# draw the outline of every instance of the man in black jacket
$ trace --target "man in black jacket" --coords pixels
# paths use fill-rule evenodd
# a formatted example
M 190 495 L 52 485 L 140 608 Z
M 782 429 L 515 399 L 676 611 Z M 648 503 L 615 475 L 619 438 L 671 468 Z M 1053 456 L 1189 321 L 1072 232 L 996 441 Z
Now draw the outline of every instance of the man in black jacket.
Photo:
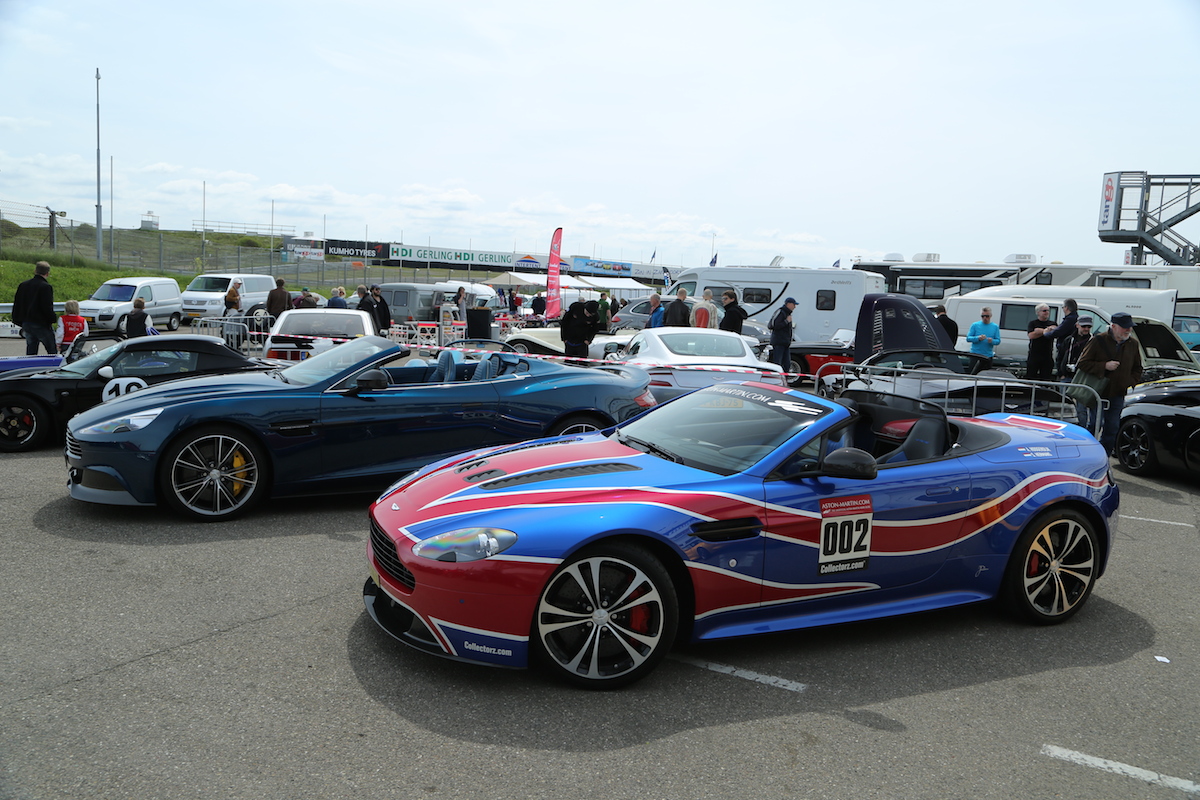
M 677 298 L 668 305 L 665 311 L 663 325 L 666 327 L 690 327 L 690 308 L 686 302 L 687 290 L 681 287 L 677 293 Z
M 719 325 L 719 329 L 742 334 L 743 324 L 748 315 L 745 309 L 741 307 L 737 301 L 736 292 L 732 289 L 726 289 L 722 295 L 722 300 L 724 315 Z
M 377 283 L 371 286 L 371 298 L 375 306 L 374 314 L 376 319 L 377 328 L 382 332 L 389 330 L 392 325 L 392 318 L 389 305 L 386 300 L 382 297 L 381 288 Z
M 949 335 L 952 348 L 956 345 L 959 329 L 957 323 L 946 314 L 946 308 L 942 305 L 936 305 L 932 309 L 938 322 L 939 322 Z
M 14 323 L 21 327 L 23 336 L 26 340 L 26 355 L 37 355 L 39 343 L 45 347 L 47 355 L 58 353 L 52 328 L 57 318 L 54 310 L 53 289 L 48 280 L 50 265 L 44 261 L 38 261 L 35 266 L 35 275 L 30 279 L 20 284 L 15 294 L 11 316 Z
M 562 317 L 560 324 L 560 336 L 564 346 L 564 354 L 568 356 L 587 358 L 588 354 L 588 345 L 594 336 L 595 328 L 593 323 L 594 315 L 589 315 L 586 304 L 580 300 L 571 304 L 567 311 Z

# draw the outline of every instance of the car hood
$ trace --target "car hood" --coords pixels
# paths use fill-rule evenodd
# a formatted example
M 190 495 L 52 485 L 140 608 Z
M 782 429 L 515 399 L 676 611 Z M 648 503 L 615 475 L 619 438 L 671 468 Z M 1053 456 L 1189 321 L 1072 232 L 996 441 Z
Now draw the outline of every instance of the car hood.
M 223 397 L 248 395 L 299 388 L 272 377 L 270 372 L 248 372 L 223 375 L 179 379 L 153 386 L 110 400 L 81 413 L 73 418 L 69 426 L 72 430 L 97 422 L 144 409 L 185 403 L 200 399 L 208 401 Z
M 562 503 L 612 502 L 614 490 L 641 491 L 633 487 L 691 485 L 708 474 L 639 451 L 597 433 L 487 450 L 447 459 L 413 474 L 378 499 L 374 510 L 385 519 L 393 514 L 406 523 L 402 532 L 416 540 L 462 526 L 478 515 L 488 516 L 528 507 Z M 402 503 L 391 495 L 403 489 Z

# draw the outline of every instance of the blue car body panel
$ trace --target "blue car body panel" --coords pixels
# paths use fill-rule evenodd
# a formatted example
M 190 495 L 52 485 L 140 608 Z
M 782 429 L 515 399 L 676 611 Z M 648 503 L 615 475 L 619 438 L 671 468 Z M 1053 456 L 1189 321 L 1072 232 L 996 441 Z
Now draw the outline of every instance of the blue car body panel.
M 506 353 L 514 372 L 488 380 L 470 380 L 471 365 L 463 365 L 458 381 L 427 383 L 432 367 L 391 365 L 408 352 L 383 338 L 363 337 L 283 371 L 182 380 L 136 392 L 76 416 L 69 425 L 68 461 L 71 496 L 92 502 L 150 505 L 158 499 L 159 456 L 183 433 L 214 424 L 245 432 L 269 454 L 273 496 L 378 490 L 397 475 L 451 454 L 490 444 L 510 443 L 544 435 L 556 422 L 581 413 L 602 427 L 631 418 L 644 409 L 648 375 L 633 368 L 584 369 L 530 360 Z M 164 409 L 152 423 L 138 430 L 95 432 L 95 425 L 155 408 Z M 345 363 L 325 378 L 304 386 L 280 378 L 307 365 L 331 363 L 340 358 Z M 385 368 L 390 384 L 380 388 L 355 389 L 357 375 Z M 92 482 L 92 474 L 107 476 Z
M 639 541 L 667 566 L 681 596 L 692 640 L 707 640 L 875 618 L 996 598 L 1018 537 L 1043 510 L 1066 505 L 1090 518 L 1099 543 L 1097 576 L 1103 572 L 1113 538 L 1119 499 L 1103 450 L 1092 436 L 1075 425 L 1006 413 L 950 421 L 962 442 L 937 459 L 880 465 L 876 478 L 782 477 L 779 471 L 797 452 L 846 425 L 851 413 L 836 402 L 776 387 L 769 392 L 825 410 L 817 420 L 746 470 L 722 476 L 621 444 L 613 432 L 484 450 L 431 464 L 385 492 L 374 505 L 368 558 L 373 584 L 429 635 L 396 630 L 368 597 L 372 616 L 399 640 L 437 655 L 514 667 L 526 666 L 528 638 L 539 593 L 558 567 L 585 548 L 612 539 Z M 484 527 L 518 532 L 518 539 L 502 556 L 449 566 L 413 555 L 413 545 L 451 531 Z M 769 387 L 753 385 L 765 397 Z

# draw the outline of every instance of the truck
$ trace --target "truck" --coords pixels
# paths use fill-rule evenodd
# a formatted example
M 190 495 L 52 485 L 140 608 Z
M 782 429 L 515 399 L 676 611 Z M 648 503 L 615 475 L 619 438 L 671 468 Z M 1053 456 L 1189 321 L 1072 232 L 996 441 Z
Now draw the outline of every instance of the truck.
M 831 268 L 772 266 L 691 267 L 682 271 L 663 294 L 663 303 L 670 303 L 680 288 L 686 289 L 689 297 L 700 297 L 706 289 L 712 291 L 714 301 L 719 305 L 722 293 L 727 289 L 733 289 L 741 306 L 748 312 L 748 318 L 767 327 L 772 317 L 790 296 L 798 303 L 792 315 L 794 343 L 829 341 L 839 329 L 855 329 L 862 300 L 868 294 L 884 292 L 884 276 L 868 271 Z M 808 372 L 802 353 L 793 352 L 790 373 Z

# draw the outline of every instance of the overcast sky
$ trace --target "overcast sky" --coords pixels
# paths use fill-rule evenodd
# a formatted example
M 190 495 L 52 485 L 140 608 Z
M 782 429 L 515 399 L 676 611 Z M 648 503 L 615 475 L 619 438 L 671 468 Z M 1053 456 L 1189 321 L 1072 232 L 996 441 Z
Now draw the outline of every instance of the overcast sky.
M 1003 3 L 921 0 L 826 0 L 561 3 L 250 0 L 196 3 L 0 0 L 0 199 L 65 210 L 72 220 L 95 222 L 97 67 L 100 71 L 102 199 L 105 226 L 136 227 L 147 210 L 159 216 L 161 228 L 191 230 L 195 220 L 264 224 L 273 222 L 330 237 L 490 250 L 547 252 L 553 228 L 564 227 L 563 253 L 681 265 L 707 264 L 715 245 L 721 264 L 764 264 L 781 254 L 785 264 L 825 266 L 840 258 L 938 252 L 944 261 L 999 261 L 1012 252 L 1077 263 L 1120 264 L 1125 246 L 1100 243 L 1095 232 L 1105 171 L 1200 174 L 1200 99 L 1194 69 L 1200 44 L 1200 0 L 1007 0 Z

